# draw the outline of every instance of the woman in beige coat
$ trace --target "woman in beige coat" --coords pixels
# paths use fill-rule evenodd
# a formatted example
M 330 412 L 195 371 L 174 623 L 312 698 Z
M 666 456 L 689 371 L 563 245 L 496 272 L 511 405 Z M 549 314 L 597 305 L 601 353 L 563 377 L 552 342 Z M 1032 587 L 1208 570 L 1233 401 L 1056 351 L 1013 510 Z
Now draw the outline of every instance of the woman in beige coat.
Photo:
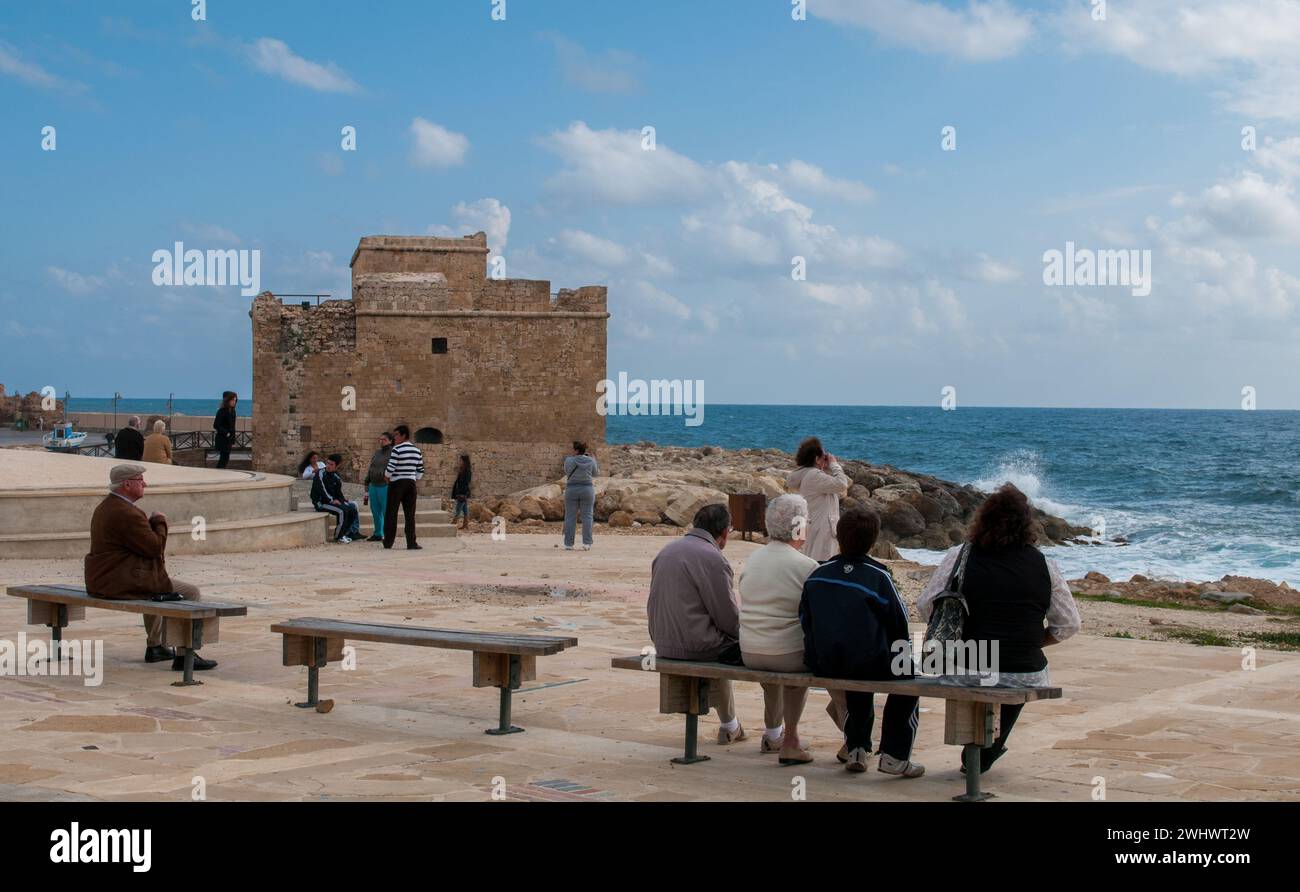
M 165 432 L 166 428 L 165 422 L 160 419 L 154 422 L 153 431 L 145 440 L 142 460 L 146 462 L 166 464 L 172 464 L 172 448 L 170 439 Z
M 807 528 L 803 553 L 818 561 L 830 560 L 837 552 L 836 527 L 839 517 L 839 499 L 846 495 L 851 483 L 835 456 L 825 451 L 817 437 L 809 437 L 801 443 L 796 456 L 797 469 L 789 474 L 786 481 L 788 489 L 804 497 L 808 505 Z

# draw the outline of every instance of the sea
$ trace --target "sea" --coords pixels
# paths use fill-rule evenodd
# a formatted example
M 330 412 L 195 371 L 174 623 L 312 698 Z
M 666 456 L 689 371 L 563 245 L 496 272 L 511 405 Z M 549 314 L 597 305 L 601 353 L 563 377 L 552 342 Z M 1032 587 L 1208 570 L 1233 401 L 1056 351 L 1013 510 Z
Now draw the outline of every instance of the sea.
M 834 454 L 927 474 L 990 491 L 1005 482 L 1015 483 L 1040 509 L 1104 532 L 1102 544 L 1053 547 L 1046 550 L 1071 578 L 1095 569 L 1118 581 L 1139 573 L 1153 578 L 1209 581 L 1228 575 L 1250 576 L 1300 586 L 1300 412 L 1251 410 L 1170 410 L 960 407 L 946 412 L 941 407 L 708 405 L 698 426 L 687 425 L 685 416 L 612 414 L 606 419 L 609 443 L 652 441 L 662 445 L 778 448 L 792 453 L 803 436 L 817 435 Z M 165 413 L 168 400 L 119 400 L 118 414 Z M 174 412 L 212 416 L 220 401 L 175 399 Z M 112 400 L 72 398 L 73 411 L 112 411 Z M 936 563 L 938 553 L 905 549 L 907 558 Z M 239 414 L 249 414 L 252 405 L 241 398 Z

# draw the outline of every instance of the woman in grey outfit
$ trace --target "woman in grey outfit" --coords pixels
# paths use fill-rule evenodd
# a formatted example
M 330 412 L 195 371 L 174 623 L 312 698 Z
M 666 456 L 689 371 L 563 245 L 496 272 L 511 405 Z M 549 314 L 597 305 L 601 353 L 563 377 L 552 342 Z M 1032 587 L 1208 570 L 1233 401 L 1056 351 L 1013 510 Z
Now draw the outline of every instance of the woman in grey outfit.
M 599 474 L 596 460 L 587 453 L 587 445 L 576 440 L 573 444 L 574 454 L 564 459 L 564 468 L 566 480 L 565 493 L 564 544 L 566 550 L 572 550 L 574 546 L 576 521 L 580 515 L 582 520 L 583 550 L 590 550 L 593 544 L 592 527 L 595 496 L 593 479 Z

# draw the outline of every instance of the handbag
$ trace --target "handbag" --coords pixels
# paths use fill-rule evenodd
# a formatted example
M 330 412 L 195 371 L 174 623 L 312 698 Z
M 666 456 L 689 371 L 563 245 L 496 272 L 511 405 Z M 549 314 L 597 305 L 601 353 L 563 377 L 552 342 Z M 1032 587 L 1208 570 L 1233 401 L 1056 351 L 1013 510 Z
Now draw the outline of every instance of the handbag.
M 944 590 L 937 595 L 932 606 L 932 611 L 927 625 L 925 646 L 927 651 L 933 646 L 944 654 L 946 642 L 958 642 L 963 640 L 963 631 L 965 620 L 970 611 L 962 590 L 966 565 L 970 550 L 970 545 L 966 543 L 962 548 L 957 565 Z

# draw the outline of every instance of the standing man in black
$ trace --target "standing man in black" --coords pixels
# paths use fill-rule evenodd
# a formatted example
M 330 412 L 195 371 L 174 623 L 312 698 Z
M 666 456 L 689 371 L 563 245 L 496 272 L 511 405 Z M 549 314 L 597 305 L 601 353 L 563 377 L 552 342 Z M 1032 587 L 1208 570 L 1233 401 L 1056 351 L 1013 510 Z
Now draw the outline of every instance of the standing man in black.
M 215 445 L 219 452 L 218 468 L 226 468 L 229 462 L 230 454 L 236 431 L 236 412 L 235 407 L 238 400 L 237 393 L 230 391 L 224 391 L 221 406 L 214 417 Z
M 128 420 L 127 426 L 120 430 L 115 437 L 113 443 L 115 458 L 123 460 L 137 462 L 143 460 L 144 444 L 144 438 L 139 429 L 141 424 L 140 416 L 131 416 Z
M 421 449 L 410 443 L 410 429 L 405 425 L 398 425 L 394 430 L 394 443 L 385 472 L 385 479 L 388 484 L 388 499 L 386 507 L 384 526 L 384 549 L 391 549 L 395 540 L 397 512 L 400 503 L 404 516 L 406 541 L 408 550 L 421 549 L 416 540 L 417 483 L 422 477 L 425 471 Z

